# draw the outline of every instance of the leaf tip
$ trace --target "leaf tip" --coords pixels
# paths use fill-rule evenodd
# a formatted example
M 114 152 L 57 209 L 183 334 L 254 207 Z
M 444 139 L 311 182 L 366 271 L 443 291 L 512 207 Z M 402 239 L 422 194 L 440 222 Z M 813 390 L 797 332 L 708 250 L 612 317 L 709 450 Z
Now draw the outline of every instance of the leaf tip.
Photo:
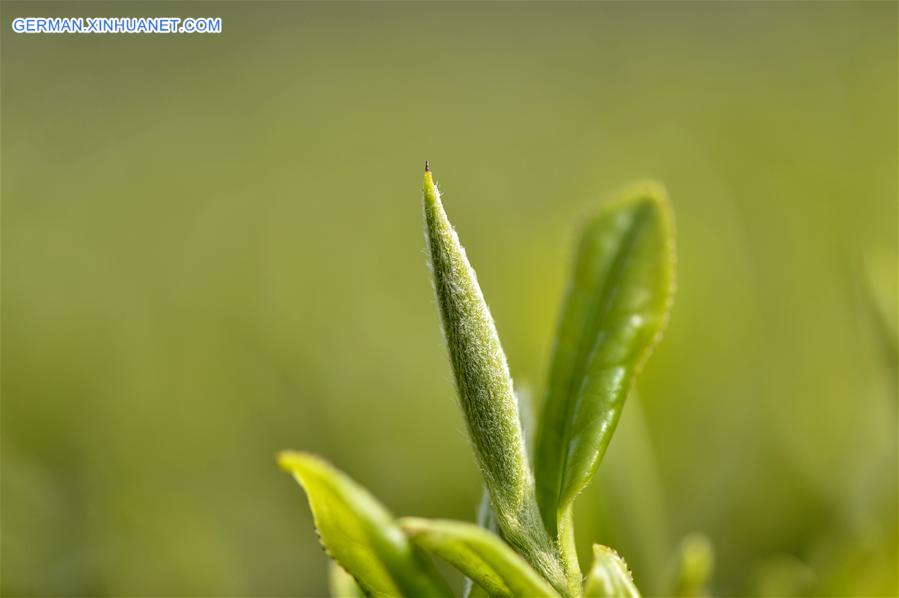
M 435 183 L 434 182 L 432 173 L 429 162 L 425 161 L 424 182 L 424 196 L 427 203 L 432 204 L 439 203 L 439 192 Z
M 320 460 L 312 454 L 291 450 L 284 450 L 277 453 L 276 457 L 276 461 L 279 467 L 285 471 L 296 475 L 306 470 L 311 465 Z
M 403 517 L 396 522 L 406 535 L 411 538 L 414 538 L 420 535 L 426 531 L 427 525 L 425 520 L 415 517 Z
M 605 558 L 611 558 L 617 560 L 623 560 L 618 551 L 612 548 L 605 545 L 594 543 L 593 546 L 593 552 L 594 556 L 598 559 Z
M 669 208 L 670 201 L 667 189 L 664 185 L 657 181 L 649 179 L 644 179 L 630 184 L 620 190 L 614 196 L 622 199 L 618 201 L 622 204 L 645 203 L 654 205 L 666 212 Z

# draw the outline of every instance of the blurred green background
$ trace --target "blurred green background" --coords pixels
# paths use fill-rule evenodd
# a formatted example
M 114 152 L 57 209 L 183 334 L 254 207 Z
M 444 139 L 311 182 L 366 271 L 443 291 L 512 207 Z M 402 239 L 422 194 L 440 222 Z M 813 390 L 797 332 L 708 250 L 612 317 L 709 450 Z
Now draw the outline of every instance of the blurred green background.
M 897 4 L 893 3 L 141 3 L 2 3 L 2 594 L 9 596 L 320 596 L 326 591 L 326 567 L 301 490 L 273 462 L 279 448 L 316 450 L 367 486 L 397 514 L 473 519 L 481 487 L 456 406 L 426 266 L 420 210 L 421 168 L 429 158 L 497 321 L 516 381 L 539 396 L 577 224 L 608 194 L 634 178 L 654 177 L 668 185 L 678 220 L 679 288 L 669 332 L 645 371 L 593 487 L 578 501 L 579 547 L 598 541 L 620 549 L 648 594 L 663 593 L 677 542 L 690 530 L 706 532 L 718 551 L 713 590 L 717 595 L 896 595 Z M 15 35 L 8 29 L 13 16 L 222 16 L 222 35 L 138 36 Z

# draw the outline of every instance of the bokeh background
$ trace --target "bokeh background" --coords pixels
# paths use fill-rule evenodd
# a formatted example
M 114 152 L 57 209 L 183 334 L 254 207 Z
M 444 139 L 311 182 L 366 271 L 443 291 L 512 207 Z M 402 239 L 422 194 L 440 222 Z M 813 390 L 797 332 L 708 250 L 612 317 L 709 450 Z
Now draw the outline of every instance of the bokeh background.
M 318 451 L 367 486 L 397 514 L 473 519 L 481 487 L 456 406 L 423 251 L 420 208 L 421 164 L 429 158 L 493 310 L 516 382 L 539 399 L 577 225 L 614 189 L 636 178 L 655 177 L 669 187 L 678 223 L 679 289 L 669 332 L 645 371 L 593 487 L 578 500 L 578 539 L 585 558 L 593 540 L 619 548 L 647 594 L 664 594 L 678 541 L 689 531 L 703 531 L 717 548 L 712 590 L 719 595 L 896 595 L 897 4 L 893 3 L 304 3 L 298 2 L 2 3 L 2 593 L 6 596 L 318 596 L 326 593 L 326 567 L 301 490 L 274 465 L 274 452 L 287 447 Z M 223 35 L 132 36 L 14 35 L 8 25 L 17 16 L 155 16 L 222 16 Z

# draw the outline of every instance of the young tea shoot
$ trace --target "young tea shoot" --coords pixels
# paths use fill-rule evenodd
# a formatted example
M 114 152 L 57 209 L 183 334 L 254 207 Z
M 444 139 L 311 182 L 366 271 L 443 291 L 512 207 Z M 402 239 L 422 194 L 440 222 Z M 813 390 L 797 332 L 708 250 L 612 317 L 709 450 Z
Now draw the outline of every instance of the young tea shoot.
M 484 480 L 485 496 L 477 524 L 407 517 L 397 519 L 362 487 L 322 459 L 306 453 L 283 452 L 278 463 L 295 477 L 307 494 L 322 545 L 333 561 L 330 579 L 334 596 L 446 596 L 452 593 L 429 559 L 439 558 L 466 575 L 465 596 L 535 597 L 629 597 L 640 596 L 627 564 L 613 549 L 594 544 L 593 562 L 584 574 L 576 557 L 573 503 L 596 473 L 635 380 L 666 326 L 674 292 L 673 218 L 666 193 L 659 185 L 647 183 L 629 187 L 601 207 L 580 235 L 553 348 L 550 370 L 531 463 L 519 403 L 494 321 L 465 250 L 446 213 L 431 170 L 426 163 L 423 190 L 425 233 L 435 294 L 458 399 L 477 466 Z

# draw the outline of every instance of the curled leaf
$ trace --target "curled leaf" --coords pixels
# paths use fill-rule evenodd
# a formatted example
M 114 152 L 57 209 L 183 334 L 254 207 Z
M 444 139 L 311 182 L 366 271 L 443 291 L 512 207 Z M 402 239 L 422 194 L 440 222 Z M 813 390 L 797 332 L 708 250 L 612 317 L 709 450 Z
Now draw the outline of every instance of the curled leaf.
M 454 521 L 405 518 L 400 520 L 401 527 L 417 545 L 449 562 L 492 596 L 521 597 L 558 596 L 554 589 L 526 562 L 497 536 L 476 525 Z
M 378 596 L 450 596 L 451 592 L 424 554 L 408 540 L 391 515 L 371 494 L 348 477 L 323 460 L 311 454 L 287 451 L 278 455 L 278 463 L 285 470 L 291 473 L 306 492 L 321 541 L 329 555 L 354 578 L 367 594 Z
M 445 212 L 430 170 L 426 166 L 423 195 L 426 235 L 436 296 L 461 408 L 478 465 L 491 499 L 492 512 L 505 539 L 511 544 L 557 588 L 564 583 L 556 548 L 541 522 L 520 423 L 517 402 L 508 366 L 492 317 L 465 251 Z
M 430 171 L 425 171 L 424 204 L 427 237 L 436 295 L 461 407 L 478 462 L 495 507 L 499 510 L 516 513 L 527 499 L 530 477 L 513 386 L 506 359 L 492 317 L 465 251 L 443 208 L 439 192 L 432 179 Z

